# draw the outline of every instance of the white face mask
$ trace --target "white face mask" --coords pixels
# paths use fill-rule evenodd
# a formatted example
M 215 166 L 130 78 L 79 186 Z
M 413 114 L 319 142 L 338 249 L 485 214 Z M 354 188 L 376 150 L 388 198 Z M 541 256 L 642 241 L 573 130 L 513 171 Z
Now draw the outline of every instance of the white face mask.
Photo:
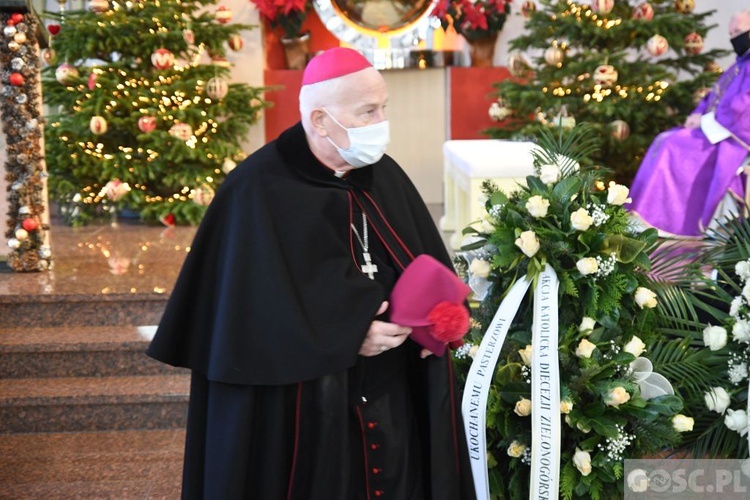
M 328 112 L 325 108 L 321 108 L 329 115 L 334 122 L 346 131 L 349 141 L 349 148 L 343 149 L 339 147 L 327 136 L 328 141 L 334 146 L 344 160 L 355 168 L 359 168 L 376 163 L 381 159 L 389 143 L 389 123 L 387 120 L 371 125 L 359 127 L 346 128 Z

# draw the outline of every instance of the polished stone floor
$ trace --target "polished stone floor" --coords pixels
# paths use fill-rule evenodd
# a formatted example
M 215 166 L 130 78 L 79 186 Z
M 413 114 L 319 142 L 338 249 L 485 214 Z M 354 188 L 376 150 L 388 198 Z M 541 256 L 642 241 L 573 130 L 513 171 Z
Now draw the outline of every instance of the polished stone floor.
M 32 433 L 0 434 L 0 499 L 179 499 L 184 438 L 184 430 L 157 429 L 88 432 Z M 171 290 L 195 232 L 195 228 L 167 228 L 122 222 L 116 227 L 109 225 L 74 228 L 53 224 L 50 237 L 54 265 L 52 270 L 40 273 L 13 273 L 0 262 L 0 299 L 21 304 L 25 299 L 76 301 L 88 296 L 133 294 L 145 300 L 155 297 L 163 299 Z M 81 333 L 80 329 L 61 327 L 55 331 L 57 342 L 66 342 Z M 132 342 L 117 328 L 101 329 L 101 336 L 113 331 L 113 341 Z M 35 329 L 4 330 L 28 338 Z

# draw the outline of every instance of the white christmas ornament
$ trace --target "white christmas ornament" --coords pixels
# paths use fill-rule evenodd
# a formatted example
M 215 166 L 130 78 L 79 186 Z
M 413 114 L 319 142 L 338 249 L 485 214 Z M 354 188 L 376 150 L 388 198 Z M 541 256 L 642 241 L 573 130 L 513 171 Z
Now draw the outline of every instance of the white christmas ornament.
M 217 10 L 215 17 L 216 21 L 222 24 L 225 24 L 231 21 L 232 17 L 232 10 L 225 6 L 220 6 Z
M 650 54 L 654 56 L 659 56 L 664 54 L 669 48 L 669 44 L 666 38 L 660 35 L 655 35 L 649 39 L 647 43 L 647 49 Z
M 19 248 L 21 244 L 21 243 L 18 239 L 14 238 L 10 238 L 7 243 L 8 247 L 9 247 L 14 250 Z
M 93 116 L 90 121 L 90 131 L 97 135 L 106 134 L 108 125 L 105 118 L 101 116 Z
M 595 84 L 599 85 L 603 87 L 609 87 L 613 85 L 617 82 L 618 77 L 618 73 L 616 69 L 611 65 L 601 65 L 596 68 L 593 77 Z
M 564 52 L 560 48 L 556 47 L 549 47 L 544 54 L 544 58 L 547 64 L 551 66 L 555 66 L 561 64 L 563 60 L 564 56 Z
M 23 241 L 27 239 L 29 235 L 28 236 L 28 232 L 24 229 L 20 228 L 15 231 L 15 238 L 20 241 Z
M 222 171 L 226 174 L 227 174 L 236 168 L 237 164 L 230 158 L 226 158 L 223 163 L 222 167 Z
M 206 85 L 206 91 L 209 97 L 213 99 L 222 99 L 227 95 L 228 91 L 228 85 L 227 81 L 222 78 L 218 77 L 214 77 L 209 79 Z
M 106 184 L 103 190 L 103 194 L 107 196 L 111 200 L 116 202 L 117 201 L 128 192 L 131 190 L 131 189 L 128 183 L 124 183 L 118 179 L 113 179 Z
M 57 81 L 62 84 L 69 84 L 79 76 L 78 70 L 74 67 L 66 63 L 59 65 L 55 72 L 55 76 Z
M 204 206 L 208 206 L 212 200 L 214 196 L 214 191 L 208 184 L 204 184 L 193 190 L 193 201 L 198 204 Z
M 492 103 L 489 109 L 489 114 L 490 118 L 494 121 L 501 121 L 507 118 L 512 115 L 512 110 L 505 105 L 501 100 Z
M 591 5 L 593 10 L 598 13 L 603 14 L 609 14 L 613 10 L 614 6 L 614 0 L 593 0 Z
M 188 124 L 184 123 L 177 123 L 171 127 L 169 131 L 170 135 L 181 140 L 186 141 L 193 135 L 193 131 L 192 127 Z

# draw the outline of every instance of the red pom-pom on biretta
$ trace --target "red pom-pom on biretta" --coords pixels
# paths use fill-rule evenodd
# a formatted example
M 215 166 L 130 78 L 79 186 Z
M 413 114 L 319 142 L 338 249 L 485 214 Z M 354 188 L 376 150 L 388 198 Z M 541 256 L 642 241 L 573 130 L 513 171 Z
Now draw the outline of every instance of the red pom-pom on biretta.
M 430 323 L 430 333 L 437 339 L 443 342 L 453 342 L 461 340 L 464 335 L 470 328 L 470 317 L 466 307 L 462 304 L 444 301 L 437 304 L 429 313 L 427 318 Z
M 351 74 L 373 66 L 362 54 L 355 50 L 343 47 L 338 47 L 327 50 L 315 56 L 307 65 L 304 71 L 302 79 L 302 86 L 313 84 Z

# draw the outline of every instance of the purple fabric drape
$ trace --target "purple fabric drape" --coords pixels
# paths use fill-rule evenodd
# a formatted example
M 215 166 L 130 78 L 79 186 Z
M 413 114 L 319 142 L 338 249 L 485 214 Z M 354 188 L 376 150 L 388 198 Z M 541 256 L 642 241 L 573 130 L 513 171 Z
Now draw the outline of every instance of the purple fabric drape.
M 708 225 L 724 195 L 729 191 L 740 197 L 745 195 L 745 176 L 738 174 L 738 169 L 750 152 L 739 142 L 731 137 L 714 145 L 709 142 L 701 130 L 676 127 L 657 136 L 647 152 L 631 187 L 630 194 L 633 201 L 628 208 L 635 212 L 649 225 L 675 235 L 696 236 Z M 713 110 L 717 121 L 728 129 L 746 144 L 750 144 L 750 53 L 746 53 L 728 70 L 724 73 L 712 90 L 695 109 L 694 113 L 704 114 Z

